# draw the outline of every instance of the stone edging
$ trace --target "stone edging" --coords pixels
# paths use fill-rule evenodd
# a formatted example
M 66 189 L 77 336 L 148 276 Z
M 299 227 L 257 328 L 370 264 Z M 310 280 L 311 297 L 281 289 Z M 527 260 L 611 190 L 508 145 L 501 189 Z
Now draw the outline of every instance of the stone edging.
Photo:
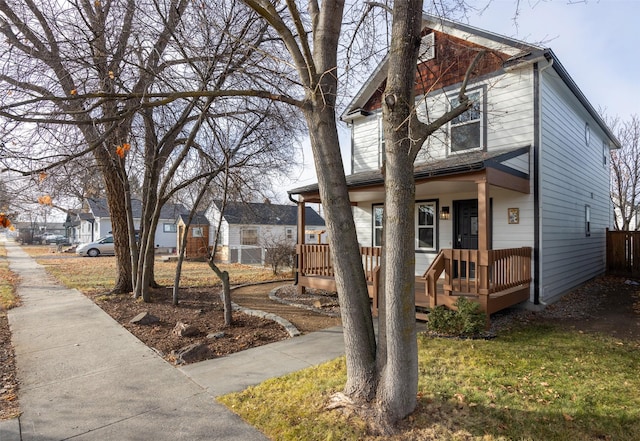
M 340 317 L 340 313 L 335 313 L 327 312 L 319 308 L 315 308 L 315 307 L 303 304 L 292 302 L 280 298 L 275 295 L 278 288 L 276 288 L 269 293 L 269 299 L 283 304 L 300 308 L 315 312 L 324 315 L 331 317 Z
M 254 316 L 274 321 L 283 327 L 292 338 L 303 334 L 289 321 L 275 314 L 259 310 L 252 309 L 244 307 L 232 302 L 232 309 L 246 314 L 252 316 Z M 230 289 L 231 292 L 239 288 L 269 283 L 273 283 L 273 281 L 268 282 L 263 282 L 251 284 L 247 284 L 235 286 Z M 269 297 L 270 299 L 272 293 L 279 288 L 276 288 L 270 292 Z M 283 280 L 283 282 L 287 282 L 289 280 Z

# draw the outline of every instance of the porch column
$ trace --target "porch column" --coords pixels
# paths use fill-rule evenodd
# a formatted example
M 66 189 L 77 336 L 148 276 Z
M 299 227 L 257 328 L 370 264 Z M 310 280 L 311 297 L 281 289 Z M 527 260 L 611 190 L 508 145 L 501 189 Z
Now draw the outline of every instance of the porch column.
M 485 251 L 489 249 L 489 220 L 488 216 L 489 210 L 489 186 L 486 181 L 477 182 L 478 202 L 478 249 L 481 251 Z
M 488 217 L 489 207 L 489 185 L 485 180 L 477 182 L 478 202 L 478 239 L 479 261 L 477 265 L 476 277 L 478 278 L 479 289 L 486 292 L 489 287 L 489 267 L 486 258 L 489 247 L 489 221 Z M 479 295 L 479 300 L 483 310 L 488 312 L 488 296 Z
M 306 288 L 299 283 L 299 276 L 302 275 L 303 261 L 303 254 L 300 245 L 304 245 L 305 241 L 306 209 L 305 211 L 306 205 L 303 197 L 299 195 L 297 210 L 298 208 L 297 217 L 297 250 L 296 254 L 297 260 L 297 268 L 295 278 L 296 278 L 297 290 L 299 294 L 303 294 Z

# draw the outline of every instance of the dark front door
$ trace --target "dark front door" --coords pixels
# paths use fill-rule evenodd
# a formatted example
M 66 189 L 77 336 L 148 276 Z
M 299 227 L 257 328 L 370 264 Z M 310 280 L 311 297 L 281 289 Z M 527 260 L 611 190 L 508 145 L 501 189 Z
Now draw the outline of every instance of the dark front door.
M 475 198 L 474 200 L 454 201 L 454 248 L 459 249 L 478 249 L 478 202 Z
M 454 201 L 454 248 L 459 249 L 478 249 L 478 200 L 472 200 Z M 466 262 L 460 262 L 454 261 L 454 271 L 453 278 L 460 277 L 467 278 L 467 272 Z M 468 278 L 475 278 L 475 263 L 471 263 L 469 269 Z

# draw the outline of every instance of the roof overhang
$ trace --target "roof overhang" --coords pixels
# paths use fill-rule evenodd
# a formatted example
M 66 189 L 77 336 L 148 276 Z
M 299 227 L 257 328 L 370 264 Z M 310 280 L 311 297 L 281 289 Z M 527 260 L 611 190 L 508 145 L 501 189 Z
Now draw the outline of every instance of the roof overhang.
M 516 169 L 510 164 L 510 160 L 526 157 L 526 163 L 529 164 L 530 146 L 492 152 L 469 152 L 439 160 L 417 165 L 413 168 L 416 186 L 431 182 L 485 182 L 491 185 L 527 194 L 530 192 L 529 170 Z M 370 193 L 383 194 L 384 190 L 384 176 L 380 170 L 352 174 L 345 177 L 352 202 L 361 199 L 358 194 Z M 312 203 L 321 203 L 318 183 L 290 190 L 288 195 L 298 195 L 300 201 Z

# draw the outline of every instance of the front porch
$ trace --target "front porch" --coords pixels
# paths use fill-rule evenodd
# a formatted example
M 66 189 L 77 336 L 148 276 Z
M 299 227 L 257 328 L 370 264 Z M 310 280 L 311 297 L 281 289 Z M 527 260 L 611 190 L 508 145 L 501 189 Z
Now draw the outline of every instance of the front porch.
M 416 272 L 415 305 L 418 318 L 426 318 L 427 309 L 440 305 L 453 308 L 457 299 L 462 296 L 477 302 L 488 315 L 529 299 L 532 281 L 532 247 L 535 242 L 534 220 L 534 204 L 529 173 L 531 148 L 520 147 L 507 150 L 488 152 L 469 152 L 419 164 L 414 167 L 415 191 L 414 231 Z M 348 175 L 347 184 L 359 241 L 361 245 L 361 254 L 373 310 L 377 311 L 380 286 L 380 257 L 383 243 L 385 186 L 380 169 Z M 298 257 L 297 278 L 300 289 L 306 287 L 336 290 L 329 245 L 304 245 L 304 207 L 306 203 L 321 203 L 318 184 L 290 191 L 298 196 Z M 493 249 L 498 244 L 503 248 Z
M 482 309 L 488 315 L 529 299 L 531 276 L 531 247 L 513 248 L 514 249 L 485 250 L 442 249 L 436 258 L 423 275 L 416 277 L 415 294 L 416 318 L 426 321 L 428 308 L 442 305 L 455 309 L 454 303 L 461 296 L 479 303 Z M 297 282 L 299 289 L 312 288 L 335 291 L 336 287 L 329 245 L 311 245 L 299 244 L 297 248 L 298 259 Z M 362 261 L 374 315 L 377 315 L 380 285 L 380 262 L 381 248 L 373 247 L 361 247 Z

